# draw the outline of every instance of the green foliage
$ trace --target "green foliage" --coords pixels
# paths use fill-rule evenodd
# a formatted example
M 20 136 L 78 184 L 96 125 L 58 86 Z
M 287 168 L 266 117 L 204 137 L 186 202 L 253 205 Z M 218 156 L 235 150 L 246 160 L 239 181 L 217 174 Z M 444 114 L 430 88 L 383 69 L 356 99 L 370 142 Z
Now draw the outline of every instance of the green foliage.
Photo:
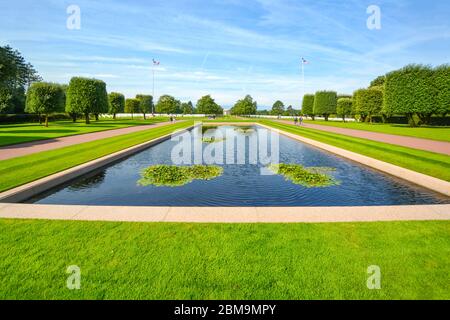
M 249 95 L 247 95 L 244 99 L 238 100 L 235 105 L 231 108 L 231 114 L 234 115 L 252 115 L 256 114 L 257 110 L 257 102 L 252 100 L 254 99 Z
M 210 95 L 206 95 L 199 99 L 196 106 L 197 112 L 197 113 L 201 114 L 212 115 L 218 115 L 223 114 L 223 110 L 214 100 Z
M 142 178 L 138 182 L 139 185 L 144 186 L 152 185 L 159 186 L 168 186 L 173 187 L 186 185 L 194 180 L 211 180 L 223 174 L 223 168 L 218 166 L 197 165 L 191 166 L 183 166 L 161 165 L 154 165 L 143 170 L 141 174 Z
M 146 115 L 146 114 L 151 113 L 153 110 L 153 97 L 150 95 L 146 95 L 138 94 L 140 95 L 136 95 L 136 99 L 139 100 L 139 110 L 144 116 L 144 120 Z
M 384 87 L 385 82 L 386 80 L 386 76 L 384 75 L 378 77 L 372 81 L 371 82 L 369 87 Z
M 84 114 L 86 118 L 86 123 L 89 123 L 89 115 L 92 114 L 108 113 L 108 97 L 106 89 L 106 84 L 101 80 L 78 77 L 73 77 L 70 82 L 66 94 L 66 112 L 70 114 L 72 113 L 77 114 Z
M 155 108 L 157 113 L 168 114 L 176 114 L 180 113 L 181 106 L 181 102 L 173 97 L 169 95 L 164 95 L 159 98 Z
M 92 113 L 96 115 L 100 114 L 104 114 L 108 113 L 109 109 L 109 105 L 108 96 L 106 88 L 106 83 L 100 80 L 95 80 L 96 95 L 96 99 L 93 103 L 92 108 L 93 109 Z
M 314 115 L 314 103 L 315 95 L 311 94 L 305 94 L 303 98 L 302 105 L 302 112 L 304 115 L 313 117 Z
M 140 109 L 140 101 L 137 99 L 126 99 L 125 106 L 125 113 L 129 113 L 133 114 L 135 113 L 139 113 Z
M 195 114 L 193 105 L 191 101 L 189 101 L 189 102 L 181 104 L 181 110 L 183 114 Z
M 435 113 L 441 115 L 445 116 L 445 115 L 450 113 L 450 64 L 440 66 L 435 69 L 434 78 L 434 83 L 437 90 L 436 103 L 436 110 L 434 110 Z
M 323 115 L 325 118 L 325 120 L 328 120 L 329 115 L 332 114 L 336 113 L 337 103 L 337 93 L 333 91 L 318 91 L 320 92 L 316 92 L 314 100 L 314 111 L 313 111 L 315 115 Z
M 308 188 L 315 187 L 325 187 L 339 184 L 340 183 L 327 173 L 336 170 L 332 168 L 316 167 L 306 168 L 300 165 L 296 164 L 276 164 L 268 166 L 270 170 L 277 174 L 282 175 L 288 180 L 292 181 L 294 184 L 298 184 L 304 186 Z
M 378 87 L 374 87 L 367 89 L 360 89 L 354 92 L 354 113 L 360 115 L 363 121 L 368 117 L 369 120 L 371 120 L 372 116 L 381 112 L 383 105 L 383 91 Z
M 391 72 L 386 75 L 385 90 L 385 109 L 388 114 L 404 114 L 408 116 L 411 125 L 415 125 L 414 114 L 424 117 L 430 116 L 437 111 L 436 94 L 436 87 L 434 83 L 434 72 L 431 67 L 422 65 L 409 65 L 401 69 Z
M 42 79 L 34 68 L 30 63 L 27 63 L 19 51 L 13 49 L 9 46 L 0 46 L 0 113 L 22 113 L 25 108 L 25 90 L 34 82 L 42 81 Z
M 350 115 L 352 114 L 352 110 L 353 100 L 350 98 L 339 98 L 337 103 L 337 107 L 336 111 L 337 115 L 341 116 L 345 122 L 345 117 Z
M 114 114 L 114 118 L 117 113 L 123 113 L 125 109 L 125 98 L 123 94 L 115 92 L 113 92 L 109 94 L 109 114 Z
M 281 116 L 285 111 L 284 105 L 282 101 L 278 100 L 273 104 L 273 106 L 271 111 L 272 115 Z
M 64 96 L 65 96 L 63 88 L 59 85 L 54 83 L 34 82 L 30 87 L 28 91 L 26 105 L 26 112 L 30 113 L 34 113 L 39 115 L 42 114 L 46 116 L 46 126 L 48 126 L 48 115 L 52 113 L 64 111 Z

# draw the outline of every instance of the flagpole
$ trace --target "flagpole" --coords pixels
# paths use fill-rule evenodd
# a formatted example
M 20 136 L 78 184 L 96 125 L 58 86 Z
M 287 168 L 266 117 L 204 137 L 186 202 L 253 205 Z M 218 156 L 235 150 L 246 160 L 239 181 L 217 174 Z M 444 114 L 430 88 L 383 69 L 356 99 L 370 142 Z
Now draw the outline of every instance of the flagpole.
M 154 117 L 154 111 L 155 95 L 155 66 L 153 62 L 152 74 L 153 72 L 153 84 L 152 97 L 153 101 L 152 106 L 152 114 Z

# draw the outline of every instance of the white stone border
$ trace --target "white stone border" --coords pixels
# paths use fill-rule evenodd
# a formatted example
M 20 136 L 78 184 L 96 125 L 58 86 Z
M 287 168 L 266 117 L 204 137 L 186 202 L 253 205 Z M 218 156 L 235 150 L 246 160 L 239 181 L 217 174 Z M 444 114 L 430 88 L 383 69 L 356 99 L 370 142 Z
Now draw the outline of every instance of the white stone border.
M 450 220 L 450 205 L 381 206 L 365 207 L 140 207 L 104 206 L 52 205 L 18 204 L 0 204 L 0 218 L 19 219 L 62 220 L 87 221 L 132 222 L 201 223 L 321 223 L 354 222 L 401 221 L 417 221 Z

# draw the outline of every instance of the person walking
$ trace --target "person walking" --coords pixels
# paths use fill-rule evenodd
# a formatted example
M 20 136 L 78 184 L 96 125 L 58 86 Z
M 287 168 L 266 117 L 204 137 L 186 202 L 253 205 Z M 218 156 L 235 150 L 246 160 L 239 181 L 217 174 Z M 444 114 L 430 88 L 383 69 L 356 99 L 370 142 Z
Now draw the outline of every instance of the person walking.
M 297 125 L 298 120 L 296 116 L 294 118 L 294 125 Z
M 299 125 L 301 126 L 303 122 L 303 116 L 300 116 L 299 121 Z

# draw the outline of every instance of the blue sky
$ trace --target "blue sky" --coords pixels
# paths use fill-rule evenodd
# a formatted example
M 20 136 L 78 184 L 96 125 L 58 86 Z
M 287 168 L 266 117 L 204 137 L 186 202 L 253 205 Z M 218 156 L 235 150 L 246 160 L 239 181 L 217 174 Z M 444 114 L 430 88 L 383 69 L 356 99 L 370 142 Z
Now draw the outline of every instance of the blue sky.
M 450 0 L 421 1 L 411 0 L 370 1 L 360 0 L 333 1 L 329 0 L 294 1 L 274 0 L 145 1 L 39 0 L 0 0 L 0 44 L 9 44 L 20 51 L 38 70 L 45 80 L 63 83 L 77 75 L 100 78 L 108 83 L 108 91 L 119 91 L 132 98 L 137 93 L 152 93 L 152 57 L 162 62 L 156 73 L 156 96 L 170 94 L 184 101 L 190 100 L 194 102 L 203 95 L 210 94 L 226 108 L 246 94 L 250 94 L 257 100 L 260 110 L 270 106 L 278 99 L 299 109 L 303 87 L 299 60 L 304 57 L 311 62 L 305 68 L 305 92 L 312 92 L 323 89 L 331 89 L 343 93 L 350 93 L 357 88 L 364 87 L 375 77 L 410 63 L 421 63 L 435 65 L 450 62 Z M 77 4 L 81 10 L 81 30 L 70 30 L 66 28 L 67 6 Z M 381 30 L 369 30 L 365 24 L 369 16 L 366 12 L 368 5 L 378 5 L 381 10 Z

